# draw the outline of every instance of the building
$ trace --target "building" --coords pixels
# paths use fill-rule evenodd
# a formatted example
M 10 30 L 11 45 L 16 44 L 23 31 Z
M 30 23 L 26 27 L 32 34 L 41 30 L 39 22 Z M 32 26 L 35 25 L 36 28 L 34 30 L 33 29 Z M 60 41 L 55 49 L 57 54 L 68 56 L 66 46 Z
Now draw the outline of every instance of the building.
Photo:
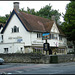
M 45 41 L 46 40 L 42 40 L 42 34 L 45 33 L 50 33 L 50 39 L 48 39 L 48 43 L 49 43 L 53 53 L 56 52 L 58 53 L 56 54 L 63 54 L 67 53 L 67 40 L 64 34 L 56 23 L 55 21 L 44 18 L 38 16 L 32 15 L 22 12 L 19 11 L 19 4 L 18 2 L 14 2 L 14 8 L 6 24 L 1 32 L 0 37 L 1 38 L 0 41 L 0 53 L 20 53 L 18 52 L 23 53 L 35 52 L 44 53 L 45 55 L 45 51 L 43 51 L 43 44 Z

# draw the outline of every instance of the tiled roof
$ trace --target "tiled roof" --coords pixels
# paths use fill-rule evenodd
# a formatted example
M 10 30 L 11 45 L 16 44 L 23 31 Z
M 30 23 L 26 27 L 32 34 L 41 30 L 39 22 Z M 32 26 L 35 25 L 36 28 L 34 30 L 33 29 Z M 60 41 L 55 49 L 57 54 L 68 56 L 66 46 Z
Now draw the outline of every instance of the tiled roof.
M 29 31 L 42 32 L 50 32 L 51 29 L 53 25 L 54 21 L 52 20 L 51 20 L 37 16 L 28 14 L 24 12 L 20 12 L 18 13 L 16 12 L 23 23 L 28 30 Z M 61 35 L 65 36 L 65 35 L 60 28 L 59 25 L 56 24 Z
M 54 21 L 44 18 L 38 16 L 32 15 L 22 12 L 18 12 L 16 11 L 17 14 L 21 20 L 23 24 L 24 24 L 28 31 L 41 32 L 50 32 L 52 26 L 54 22 Z
M 21 12 L 17 11 L 14 9 L 9 18 L 1 33 L 3 33 L 5 30 L 9 22 L 13 15 L 14 14 L 16 14 L 19 19 L 23 25 L 26 29 L 27 31 L 32 32 L 50 32 L 52 27 L 54 23 L 54 22 L 55 21 L 51 20 L 37 16 L 25 13 L 26 12 Z M 58 28 L 61 35 L 65 35 L 59 27 L 60 26 L 56 24 Z

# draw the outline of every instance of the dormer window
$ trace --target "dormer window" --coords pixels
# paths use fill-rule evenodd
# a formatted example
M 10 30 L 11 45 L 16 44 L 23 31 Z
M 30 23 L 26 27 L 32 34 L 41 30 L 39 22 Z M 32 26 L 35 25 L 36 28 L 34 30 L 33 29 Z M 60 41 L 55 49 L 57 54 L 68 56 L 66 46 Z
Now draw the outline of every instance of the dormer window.
M 20 32 L 19 31 L 19 27 L 15 26 L 12 28 L 12 33 Z

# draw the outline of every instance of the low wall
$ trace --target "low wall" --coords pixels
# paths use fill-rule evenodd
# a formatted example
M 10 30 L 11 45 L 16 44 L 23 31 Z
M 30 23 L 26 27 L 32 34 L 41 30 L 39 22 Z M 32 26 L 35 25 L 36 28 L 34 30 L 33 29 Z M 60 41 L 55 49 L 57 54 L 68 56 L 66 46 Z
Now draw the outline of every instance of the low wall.
M 0 58 L 1 56 L 5 61 L 7 63 L 11 63 L 9 62 L 14 63 L 45 63 L 45 64 L 50 62 L 49 59 L 50 61 L 50 57 L 46 55 L 38 54 L 30 53 L 27 53 L 23 54 L 0 54 Z
M 48 55 L 38 54 L 30 53 L 27 53 L 23 54 L 0 54 L 0 58 L 3 58 L 5 61 L 5 63 L 40 63 L 47 64 L 52 63 L 56 63 L 69 62 L 75 61 L 75 58 L 73 54 L 71 55 L 72 54 L 64 55 Z
M 73 54 L 67 54 L 65 55 L 54 55 L 50 56 L 50 63 L 57 63 L 70 62 L 75 62 L 75 58 Z
M 64 62 L 70 62 L 75 61 L 75 59 L 74 54 L 68 54 L 66 55 L 58 55 L 58 61 L 59 63 Z

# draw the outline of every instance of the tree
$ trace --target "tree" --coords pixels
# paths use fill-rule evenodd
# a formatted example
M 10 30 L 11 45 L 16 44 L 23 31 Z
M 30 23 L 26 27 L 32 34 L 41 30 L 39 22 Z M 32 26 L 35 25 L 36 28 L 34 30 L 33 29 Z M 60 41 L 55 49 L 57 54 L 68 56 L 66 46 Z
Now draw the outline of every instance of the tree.
M 21 8 L 20 12 L 21 11 L 34 15 L 39 16 L 45 18 L 51 19 L 51 15 L 52 17 L 54 14 L 56 22 L 58 22 L 59 21 L 60 23 L 60 18 L 61 14 L 56 10 L 50 9 L 53 7 L 50 5 L 51 4 L 47 5 L 39 10 L 40 11 L 35 11 L 35 9 L 31 9 L 28 7 L 27 6 L 27 11 L 23 9 L 25 8 Z
M 27 6 L 27 11 L 23 9 L 25 8 L 21 8 L 20 11 L 30 14 L 36 15 L 35 9 L 31 9 L 28 7 Z
M 56 22 L 60 22 L 60 18 L 61 14 L 56 10 L 50 9 L 53 7 L 50 5 L 51 4 L 47 5 L 39 10 L 40 11 L 35 11 L 35 9 L 30 9 L 28 6 L 26 11 L 25 9 L 24 11 L 24 8 L 22 8 L 18 11 L 20 11 L 30 14 L 42 17 L 46 18 L 51 19 L 51 15 L 52 17 L 54 14 Z M 9 17 L 9 16 L 11 13 L 10 11 L 10 14 L 8 14 L 7 13 L 4 17 L 0 16 L 0 23 L 4 23 L 5 24 L 7 20 Z
M 4 15 L 6 16 L 0 16 L 0 23 L 1 23 L 5 24 L 8 18 L 9 18 L 9 14 Z
M 50 5 L 51 4 L 47 5 L 39 10 L 37 13 L 37 15 L 45 18 L 51 19 L 51 15 L 52 17 L 54 14 L 56 22 L 60 19 L 61 14 L 56 10 L 50 9 L 53 7 Z
M 64 21 L 61 26 L 62 28 L 62 29 L 67 36 L 67 38 L 68 40 L 73 42 L 74 46 L 74 54 L 75 52 L 75 1 L 70 1 L 69 5 L 68 3 L 66 7 L 66 12 L 64 16 Z
M 4 23 L 5 25 L 6 21 L 6 17 L 0 16 L 0 23 Z

